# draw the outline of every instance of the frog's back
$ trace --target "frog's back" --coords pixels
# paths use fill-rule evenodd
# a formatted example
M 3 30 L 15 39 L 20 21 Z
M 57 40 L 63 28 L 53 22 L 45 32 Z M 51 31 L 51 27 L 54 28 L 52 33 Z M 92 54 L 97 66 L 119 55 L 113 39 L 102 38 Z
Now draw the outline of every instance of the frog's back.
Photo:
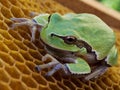
M 63 16 L 60 15 L 56 13 L 51 15 L 50 21 L 47 27 L 43 32 L 42 34 L 44 34 L 43 39 L 47 41 L 48 44 L 57 48 L 69 50 L 71 49 L 71 51 L 73 50 L 77 50 L 79 49 L 75 46 L 69 46 L 65 44 L 64 43 L 58 42 L 54 40 L 51 39 L 54 39 L 50 37 L 50 33 L 54 33 L 59 35 L 66 36 L 70 35 L 75 36 L 79 39 L 81 39 L 88 43 L 92 48 L 94 50 L 95 50 L 98 56 L 98 59 L 103 59 L 108 54 L 110 50 L 113 46 L 115 42 L 115 36 L 112 30 L 100 19 L 96 16 L 91 14 L 67 14 Z M 64 45 L 64 47 L 63 48 L 63 43 Z
M 110 30 L 112 29 L 101 20 L 101 19 L 94 15 L 88 14 L 82 14 L 80 15 L 81 19 L 80 17 L 80 21 L 79 25 L 80 24 L 76 29 L 80 36 L 82 36 L 79 38 L 85 41 L 91 45 L 93 50 L 97 50 L 96 51 L 98 58 L 99 59 L 103 59 L 109 52 L 115 43 L 115 36 L 113 30 Z

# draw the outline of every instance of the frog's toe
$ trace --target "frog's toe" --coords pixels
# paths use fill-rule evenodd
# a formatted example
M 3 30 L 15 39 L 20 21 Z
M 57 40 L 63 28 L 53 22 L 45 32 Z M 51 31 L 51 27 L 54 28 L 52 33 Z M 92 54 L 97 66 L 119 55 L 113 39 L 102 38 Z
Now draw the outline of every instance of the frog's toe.
M 10 20 L 12 20 L 14 22 L 20 22 L 18 23 L 28 21 L 30 19 L 24 18 L 10 18 Z
M 39 72 L 42 70 L 39 65 L 36 65 L 35 68 L 36 71 Z
M 37 12 L 30 12 L 29 15 L 30 17 L 34 17 L 40 14 Z
M 32 34 L 32 36 L 31 41 L 34 42 L 35 40 L 37 29 L 37 28 L 34 24 L 30 29 L 30 30 Z
M 44 77 L 48 77 L 53 75 L 53 73 L 54 72 L 50 71 L 44 75 L 46 76 Z
M 62 64 L 58 64 L 54 67 L 52 67 L 54 68 L 45 75 L 46 76 L 48 76 L 46 77 L 51 76 L 56 72 L 61 69 L 62 69 Z
M 49 60 L 52 62 L 56 63 L 56 64 L 60 63 L 58 60 L 49 54 L 46 54 L 46 55 L 42 57 L 42 60 L 43 62 Z
M 47 54 L 46 55 L 42 57 L 42 60 L 43 62 L 52 57 L 50 56 L 52 55 Z
M 10 20 L 15 22 L 17 19 L 18 18 L 10 18 Z
M 9 26 L 9 30 L 14 30 L 14 29 L 16 25 L 14 24 L 13 24 Z

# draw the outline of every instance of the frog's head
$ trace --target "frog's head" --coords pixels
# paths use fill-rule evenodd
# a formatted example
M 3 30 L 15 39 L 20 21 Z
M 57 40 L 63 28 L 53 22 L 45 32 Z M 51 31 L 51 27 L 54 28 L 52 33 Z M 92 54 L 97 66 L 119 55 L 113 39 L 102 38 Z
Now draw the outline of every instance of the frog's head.
M 88 53 L 93 51 L 92 50 L 92 49 L 90 45 L 84 41 L 79 39 L 74 36 L 70 35 L 66 36 L 62 36 L 52 33 L 51 32 L 51 37 L 55 38 L 54 37 L 60 38 L 60 39 L 65 42 L 63 43 L 73 47 L 76 47 L 76 49 L 80 49 L 85 48 Z
M 44 43 L 53 48 L 59 50 L 71 52 L 79 52 L 86 53 L 87 51 L 90 52 L 92 48 L 84 41 L 82 40 L 80 40 L 80 36 L 77 30 L 74 29 L 78 27 L 76 23 L 77 18 L 75 21 L 74 18 L 74 14 L 67 14 L 63 16 L 59 15 L 61 14 L 55 13 L 53 14 L 49 17 L 49 22 L 47 26 L 43 28 L 40 34 L 41 38 L 41 39 Z M 69 17 L 72 16 L 73 20 L 71 18 L 69 21 Z M 74 26 L 75 25 L 77 26 Z

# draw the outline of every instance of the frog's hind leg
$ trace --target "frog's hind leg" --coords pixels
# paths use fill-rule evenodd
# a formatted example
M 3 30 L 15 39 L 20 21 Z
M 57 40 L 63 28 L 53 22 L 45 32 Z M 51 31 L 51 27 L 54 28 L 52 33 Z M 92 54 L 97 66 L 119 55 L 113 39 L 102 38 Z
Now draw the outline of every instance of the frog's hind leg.
M 45 77 L 46 76 L 49 77 L 47 76 L 52 76 L 55 72 L 61 69 L 62 65 L 60 64 L 56 64 L 58 65 L 54 66 L 54 68 L 47 73 L 46 73 Z
M 86 78 L 83 79 L 88 80 L 96 78 L 105 73 L 108 68 L 108 66 L 102 66 L 104 65 L 100 66 L 96 69 L 90 74 L 84 77 Z
M 51 59 L 51 62 L 41 65 L 38 65 L 34 68 L 38 71 L 41 71 L 43 69 L 53 67 L 61 62 L 58 62 L 55 58 L 48 54 L 46 54 L 46 55 L 42 57 L 42 61 L 47 61 L 45 60 Z
M 62 70 L 64 75 L 69 75 L 70 73 L 68 70 L 67 66 L 63 64 L 60 63 L 58 64 L 55 66 L 54 66 L 52 70 L 48 72 L 45 76 L 48 76 L 46 77 L 51 76 L 53 75 L 53 74 L 59 70 Z
M 51 55 L 47 54 L 41 59 L 44 61 L 46 61 L 48 59 L 52 59 L 52 61 L 46 64 L 40 65 L 38 65 L 34 68 L 38 71 L 41 71 L 42 69 L 49 68 L 53 67 L 52 70 L 51 70 L 44 76 L 51 76 L 52 75 L 57 71 L 61 69 L 66 73 L 67 73 L 67 67 L 63 64 L 62 64 L 53 57 Z

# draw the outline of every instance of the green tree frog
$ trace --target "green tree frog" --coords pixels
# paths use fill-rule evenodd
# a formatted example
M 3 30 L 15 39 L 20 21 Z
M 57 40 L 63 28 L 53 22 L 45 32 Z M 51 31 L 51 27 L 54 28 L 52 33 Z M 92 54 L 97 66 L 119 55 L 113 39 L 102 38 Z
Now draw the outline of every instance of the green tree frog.
M 35 35 L 36 31 L 40 31 L 40 40 L 44 46 L 45 51 L 46 49 L 47 55 L 43 56 L 42 60 L 45 61 L 50 58 L 52 59 L 51 62 L 45 63 L 47 64 L 37 65 L 36 68 L 39 72 L 43 69 L 48 68 L 53 68 L 48 72 L 46 74 L 46 76 L 50 76 L 54 74 L 56 71 L 61 70 L 63 71 L 65 75 L 71 75 L 75 76 L 79 78 L 84 77 L 85 80 L 89 80 L 93 78 L 95 78 L 103 74 L 108 68 L 109 67 L 115 65 L 117 62 L 117 57 L 118 55 L 117 50 L 115 46 L 115 37 L 114 33 L 109 26 L 104 23 L 101 19 L 96 16 L 92 14 L 83 13 L 81 14 L 67 13 L 69 14 L 62 15 L 58 13 L 55 13 L 51 14 L 40 14 L 36 16 L 32 19 L 22 18 L 11 18 L 12 22 L 17 22 L 12 24 L 12 29 L 16 28 L 14 27 L 25 25 L 29 27 L 32 34 L 32 41 L 35 41 Z

